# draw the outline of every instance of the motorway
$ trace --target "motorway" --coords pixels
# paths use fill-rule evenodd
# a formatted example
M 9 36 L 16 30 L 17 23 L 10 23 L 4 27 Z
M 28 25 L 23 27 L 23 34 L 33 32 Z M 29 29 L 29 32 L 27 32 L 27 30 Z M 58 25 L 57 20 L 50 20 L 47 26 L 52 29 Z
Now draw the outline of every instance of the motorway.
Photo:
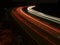
M 28 11 L 30 10 L 27 11 L 27 12 L 24 9 L 28 10 L 26 8 L 28 8 L 29 6 L 21 6 L 21 7 L 17 7 L 17 8 L 15 8 L 12 10 L 11 15 L 14 19 L 21 27 L 32 39 L 35 40 L 38 45 L 45 45 L 46 44 L 46 45 L 60 45 L 60 28 L 54 27 L 53 25 L 50 25 L 49 23 L 43 20 L 42 20 L 38 18 L 36 16 L 33 16 L 32 12 L 30 15 Z M 51 16 L 49 16 L 50 18 L 47 18 L 48 20 L 56 22 L 56 23 L 60 23 L 60 20 L 59 20 L 60 18 L 51 17 Z M 46 19 L 46 17 L 44 15 L 43 18 L 45 18 Z M 27 12 L 28 12 L 28 13 Z M 35 15 L 35 14 L 34 14 Z M 48 16 L 47 16 L 48 17 Z

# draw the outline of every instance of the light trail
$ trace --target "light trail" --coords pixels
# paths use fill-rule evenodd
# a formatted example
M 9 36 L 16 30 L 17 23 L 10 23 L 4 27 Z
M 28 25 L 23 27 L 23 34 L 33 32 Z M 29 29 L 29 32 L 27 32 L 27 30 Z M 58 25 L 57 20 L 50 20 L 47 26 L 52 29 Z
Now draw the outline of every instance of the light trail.
M 60 18 L 51 16 L 43 13 L 41 12 L 39 12 L 31 8 L 34 8 L 36 6 L 29 6 L 27 9 L 29 13 L 30 13 L 36 16 L 49 20 L 54 22 L 60 24 Z
M 32 17 L 21 9 L 24 7 L 21 7 L 16 10 L 19 14 L 23 14 L 21 16 L 25 18 L 27 20 L 35 25 L 40 28 L 49 33 L 55 37 L 59 39 L 60 39 L 60 29 L 58 29 L 52 26 L 45 22 L 41 20 L 35 19 L 37 18 Z M 58 33 L 58 34 L 57 35 L 57 33 Z
M 30 24 L 27 22 L 25 21 L 27 20 L 25 20 L 15 12 L 13 11 L 12 10 L 13 16 L 14 17 L 15 17 L 19 20 L 18 24 L 20 21 L 22 22 L 29 27 Z M 30 35 L 32 39 L 33 37 L 33 41 L 34 40 L 39 44 L 37 40 L 30 34 L 29 33 L 25 28 L 24 31 L 26 31 L 29 35 L 29 37 Z M 31 27 L 33 31 L 35 29 Z M 21 27 L 23 28 L 22 25 Z
M 22 10 L 22 7 L 21 7 L 16 10 L 18 13 L 21 14 L 22 17 L 24 17 L 26 20 L 30 21 L 31 23 L 34 23 L 34 25 L 38 25 L 39 27 L 41 25 L 48 28 L 49 29 L 53 30 L 54 31 L 58 32 L 58 33 L 60 33 L 60 29 L 58 29 L 54 27 L 43 21 L 42 20 L 39 20 L 37 18 L 35 18 L 26 13 L 28 14 Z M 19 9 L 21 9 L 19 10 Z M 23 14 L 23 15 L 22 14 Z M 38 24 L 39 24 L 39 25 Z
M 17 16 L 16 12 L 14 13 L 13 11 L 15 18 L 16 16 L 19 20 L 20 21 L 21 21 L 26 25 L 33 31 L 38 34 L 38 35 L 42 37 L 49 42 L 54 45 L 57 45 L 55 43 L 50 40 L 49 39 L 49 38 L 41 34 L 40 32 L 33 28 L 32 27 L 29 23 L 24 20 L 18 15 Z M 33 37 L 32 35 L 31 37 Z
M 60 29 L 58 29 L 54 27 L 53 26 L 48 24 L 48 23 L 36 18 L 37 17 L 34 17 L 29 14 L 28 14 L 21 9 L 25 8 L 26 7 L 19 7 L 17 8 L 15 14 L 17 11 L 18 15 L 14 14 L 16 16 L 14 17 L 18 17 L 16 18 L 21 21 L 33 31 L 35 32 L 40 36 L 49 42 L 54 45 L 56 45 L 53 41 L 49 40 L 49 38 L 43 35 L 37 30 L 33 28 L 32 27 L 31 25 L 22 19 L 21 19 L 22 16 L 24 18 L 38 27 L 42 29 L 53 36 L 58 39 L 60 39 L 60 37 L 57 36 L 60 36 Z M 20 17 L 20 16 L 21 16 L 21 17 Z

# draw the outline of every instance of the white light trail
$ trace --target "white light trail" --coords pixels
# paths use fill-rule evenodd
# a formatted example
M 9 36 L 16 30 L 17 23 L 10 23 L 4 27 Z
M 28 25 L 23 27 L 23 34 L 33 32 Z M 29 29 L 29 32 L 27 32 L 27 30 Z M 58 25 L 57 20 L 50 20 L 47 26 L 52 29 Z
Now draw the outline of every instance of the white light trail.
M 49 20 L 56 23 L 60 24 L 60 18 L 48 15 L 41 12 L 37 11 L 31 8 L 34 8 L 36 6 L 29 6 L 27 9 L 28 12 L 36 16 Z

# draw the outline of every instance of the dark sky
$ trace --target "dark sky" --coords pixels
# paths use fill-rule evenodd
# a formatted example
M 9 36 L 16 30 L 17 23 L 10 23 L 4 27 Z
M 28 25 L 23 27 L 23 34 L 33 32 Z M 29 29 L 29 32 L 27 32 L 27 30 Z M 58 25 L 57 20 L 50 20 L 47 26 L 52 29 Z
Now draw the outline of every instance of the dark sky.
M 12 1 L 19 2 L 24 1 L 29 2 L 33 2 L 44 3 L 57 3 L 59 1 L 57 0 L 14 0 Z

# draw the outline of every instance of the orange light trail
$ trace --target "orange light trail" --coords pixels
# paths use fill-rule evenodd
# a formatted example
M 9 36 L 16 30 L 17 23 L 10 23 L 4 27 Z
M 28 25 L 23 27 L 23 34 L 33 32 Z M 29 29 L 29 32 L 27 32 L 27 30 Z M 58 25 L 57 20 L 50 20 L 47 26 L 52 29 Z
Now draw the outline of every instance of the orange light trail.
M 54 31 L 56 31 L 56 28 L 52 28 L 53 26 L 51 27 L 51 25 L 48 24 L 45 22 L 44 21 L 41 21 L 34 17 L 33 17 L 28 14 L 27 14 L 26 13 L 22 11 L 22 9 L 23 7 L 20 7 L 15 10 L 20 14 L 20 16 L 15 13 L 14 13 L 15 17 L 17 17 L 21 21 L 39 35 L 54 45 L 57 45 L 47 38 L 47 37 L 41 34 L 40 34 L 40 32 L 39 32 L 30 26 L 30 24 L 28 23 L 26 21 L 24 22 L 24 20 L 23 19 L 22 20 L 20 16 L 21 16 L 27 19 L 26 20 L 29 20 L 29 22 L 31 22 L 32 23 L 33 22 L 34 25 L 38 26 L 39 28 L 41 28 L 47 31 L 47 32 L 49 32 L 50 34 L 53 34 L 51 32 L 49 32 L 50 29 Z M 58 30 L 57 32 L 59 31 L 59 29 L 57 29 Z M 47 27 L 49 28 L 47 29 Z M 38 24 L 40 24 L 38 25 Z M 40 25 L 42 25 L 40 26 Z M 53 29 L 54 29 L 54 30 Z M 60 32 L 59 32 L 60 33 Z
M 20 7 L 16 9 L 16 10 L 20 16 L 24 17 L 24 18 L 38 27 L 42 29 L 47 32 L 53 36 L 58 39 L 60 39 L 58 36 L 60 36 L 60 29 L 56 28 L 51 25 L 48 24 L 48 23 L 36 18 L 28 14 L 22 10 L 24 7 Z
M 49 42 L 54 45 L 57 45 L 55 43 L 50 40 L 49 39 L 49 38 L 43 35 L 38 31 L 31 27 L 32 26 L 28 23 L 18 15 L 14 12 L 13 13 L 15 17 L 16 17 L 21 21 L 33 31 L 37 33 L 38 35 L 42 37 Z

